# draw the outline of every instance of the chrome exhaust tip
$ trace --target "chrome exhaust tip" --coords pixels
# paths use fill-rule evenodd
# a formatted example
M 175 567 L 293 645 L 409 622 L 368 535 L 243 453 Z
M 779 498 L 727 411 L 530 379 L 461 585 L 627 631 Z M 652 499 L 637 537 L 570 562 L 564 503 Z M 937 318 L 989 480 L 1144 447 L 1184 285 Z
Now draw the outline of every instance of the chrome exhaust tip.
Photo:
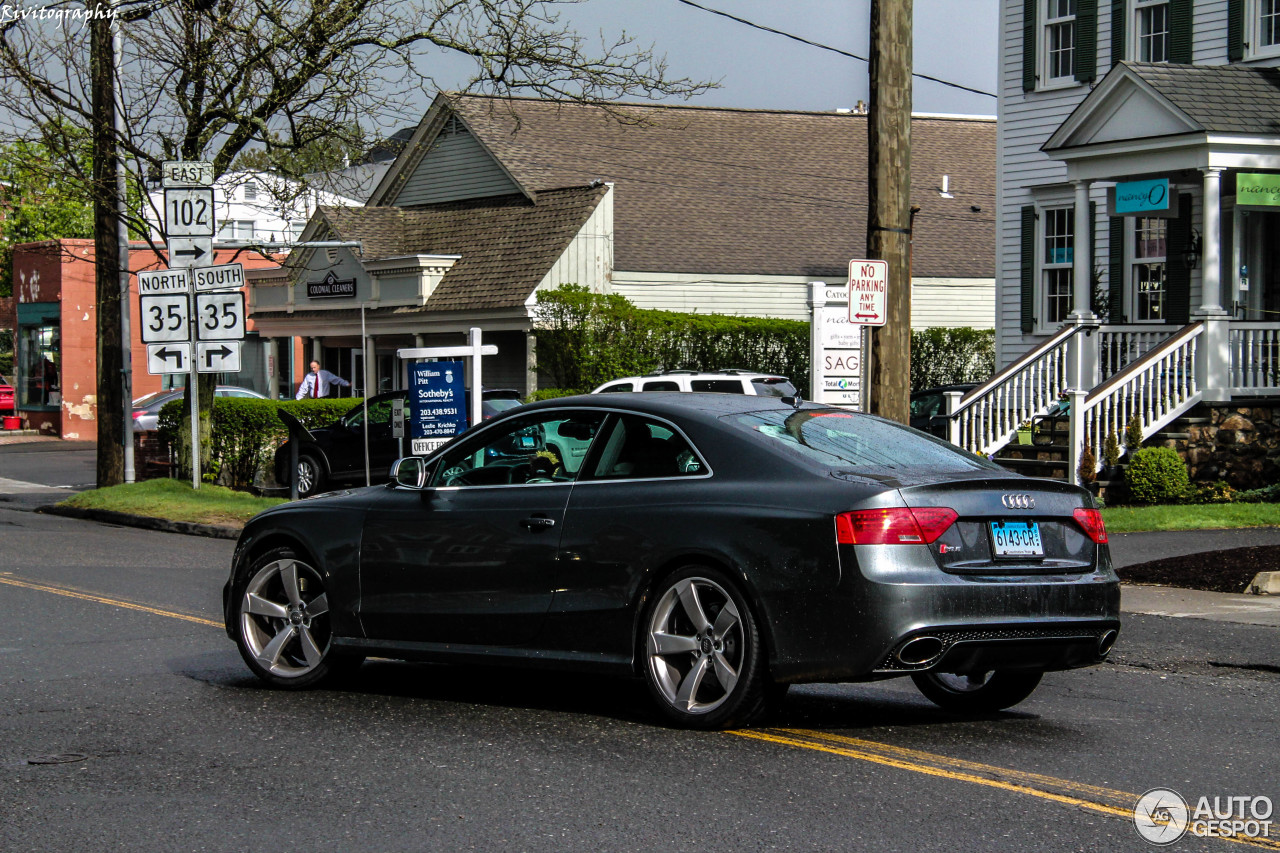
M 1106 657 L 1109 653 L 1114 645 L 1118 637 L 1118 631 L 1111 629 L 1103 633 L 1099 639 L 1097 648 L 1099 657 Z
M 902 645 L 895 654 L 896 659 L 902 664 L 909 666 L 921 666 L 932 662 L 941 656 L 946 646 L 941 639 L 929 636 L 915 638 Z

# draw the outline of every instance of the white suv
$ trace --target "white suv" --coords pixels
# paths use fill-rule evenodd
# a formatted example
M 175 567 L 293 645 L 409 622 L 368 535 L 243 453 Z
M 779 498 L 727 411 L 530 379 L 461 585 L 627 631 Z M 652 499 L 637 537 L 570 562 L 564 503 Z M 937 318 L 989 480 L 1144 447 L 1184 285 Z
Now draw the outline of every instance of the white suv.
M 795 396 L 798 390 L 786 377 L 737 369 L 728 369 L 706 373 L 687 370 L 670 370 L 638 377 L 628 377 L 608 382 L 595 389 L 592 393 L 649 392 L 666 391 L 723 393 L 780 397 Z

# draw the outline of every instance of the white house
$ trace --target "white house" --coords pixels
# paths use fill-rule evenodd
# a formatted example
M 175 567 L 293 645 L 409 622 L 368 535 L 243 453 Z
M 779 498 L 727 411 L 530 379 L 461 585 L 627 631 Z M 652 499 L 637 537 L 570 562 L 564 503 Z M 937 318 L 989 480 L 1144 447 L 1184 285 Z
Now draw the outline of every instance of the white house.
M 270 173 L 254 171 L 225 172 L 213 186 L 218 240 L 294 240 L 300 235 L 311 215 L 318 206 L 361 206 L 365 200 L 359 200 Z M 156 238 L 160 236 L 164 207 L 164 194 L 162 188 L 149 193 L 150 206 L 148 213 Z
M 1003 0 L 1001 7 L 998 191 L 997 358 L 1004 371 L 954 405 L 953 439 L 984 453 L 1000 448 L 1024 420 L 1042 414 L 1064 397 L 1071 399 L 1073 473 L 1086 435 L 1098 454 L 1106 437 L 1137 417 L 1150 437 L 1198 404 L 1241 403 L 1280 393 L 1280 69 L 1280 1 L 1265 0 Z M 1188 461 L 1208 476 L 1232 472 L 1193 447 Z M 1280 469 L 1267 453 L 1255 453 L 1251 473 L 1272 477 Z M 1260 433 L 1232 428 L 1233 441 L 1252 442 Z

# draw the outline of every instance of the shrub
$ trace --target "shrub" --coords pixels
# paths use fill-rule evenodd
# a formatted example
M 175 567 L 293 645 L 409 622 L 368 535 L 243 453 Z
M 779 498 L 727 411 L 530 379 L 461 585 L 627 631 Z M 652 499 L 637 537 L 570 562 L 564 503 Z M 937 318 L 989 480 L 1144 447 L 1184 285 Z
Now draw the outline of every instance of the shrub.
M 287 429 L 276 415 L 277 410 L 282 409 L 291 413 L 306 427 L 313 428 L 329 425 L 361 402 L 361 398 L 315 399 L 280 401 L 251 398 L 215 397 L 212 414 L 212 461 L 202 480 L 215 473 L 218 482 L 236 488 L 246 488 L 254 483 L 259 471 L 270 468 L 275 450 L 288 438 Z M 183 401 L 179 399 L 166 404 L 160 411 L 158 421 L 158 436 L 172 447 L 178 439 L 180 425 L 185 413 Z
M 582 392 L 571 389 L 559 388 L 542 388 L 534 391 L 524 402 L 534 402 L 542 400 L 553 399 L 577 394 Z
M 1141 449 L 1143 438 L 1141 424 L 1136 414 L 1128 421 L 1125 431 L 1125 446 L 1128 453 L 1132 454 Z
M 1105 465 L 1110 468 L 1114 468 L 1118 465 L 1121 455 L 1117 434 L 1113 430 L 1108 432 L 1104 441 L 1103 452 L 1103 456 Z
M 787 375 L 799 389 L 809 385 L 809 324 L 801 321 L 708 314 L 704 315 L 640 309 L 619 295 L 594 293 L 579 285 L 565 284 L 553 290 L 539 292 L 534 324 L 537 337 L 537 367 L 558 387 L 576 393 L 586 392 L 613 378 L 678 368 L 708 371 L 730 368 L 741 368 Z
M 1140 504 L 1171 503 L 1182 500 L 1189 490 L 1189 479 L 1186 467 L 1176 451 L 1169 447 L 1142 448 L 1134 453 L 1125 473 L 1127 485 L 1133 501 Z
M 911 332 L 911 389 L 915 391 L 945 385 L 986 381 L 995 371 L 994 330 L 987 329 L 932 327 Z
M 1096 482 L 1097 470 L 1096 458 L 1089 438 L 1086 433 L 1079 462 L 1078 474 L 1081 484 L 1086 485 Z
M 1225 481 L 1220 480 L 1212 483 L 1199 483 L 1191 484 L 1184 498 L 1184 502 L 1190 504 L 1215 504 L 1230 503 L 1235 500 L 1236 491 Z
M 1246 503 L 1273 503 L 1280 502 L 1280 482 L 1256 489 L 1237 491 L 1233 497 L 1235 502 Z

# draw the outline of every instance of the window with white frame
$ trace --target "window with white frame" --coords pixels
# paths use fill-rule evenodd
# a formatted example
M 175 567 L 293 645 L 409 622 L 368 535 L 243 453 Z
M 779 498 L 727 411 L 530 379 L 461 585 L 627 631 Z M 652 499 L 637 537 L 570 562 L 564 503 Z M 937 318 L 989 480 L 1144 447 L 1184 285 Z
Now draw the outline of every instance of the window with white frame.
M 1042 35 L 1043 41 L 1041 53 L 1043 57 L 1042 84 L 1049 86 L 1075 82 L 1076 12 L 1076 0 L 1042 0 L 1044 12 Z
M 1280 55 L 1280 0 L 1247 0 L 1245 7 L 1245 57 L 1260 57 Z
M 1160 63 L 1169 61 L 1170 33 L 1169 0 L 1130 0 L 1133 39 L 1130 54 L 1136 61 Z
M 1072 294 L 1074 254 L 1074 207 L 1060 207 L 1042 209 L 1041 216 L 1043 233 L 1040 276 L 1044 305 L 1044 323 L 1050 327 L 1065 321 L 1072 308 L 1073 299 Z
M 1133 317 L 1135 321 L 1161 321 L 1165 320 L 1167 248 L 1167 228 L 1168 220 L 1159 218 L 1135 217 L 1131 219 L 1131 248 L 1130 279 L 1134 306 Z
M 255 235 L 255 221 L 224 220 L 219 225 L 218 234 L 219 238 L 238 240 L 253 239 Z

